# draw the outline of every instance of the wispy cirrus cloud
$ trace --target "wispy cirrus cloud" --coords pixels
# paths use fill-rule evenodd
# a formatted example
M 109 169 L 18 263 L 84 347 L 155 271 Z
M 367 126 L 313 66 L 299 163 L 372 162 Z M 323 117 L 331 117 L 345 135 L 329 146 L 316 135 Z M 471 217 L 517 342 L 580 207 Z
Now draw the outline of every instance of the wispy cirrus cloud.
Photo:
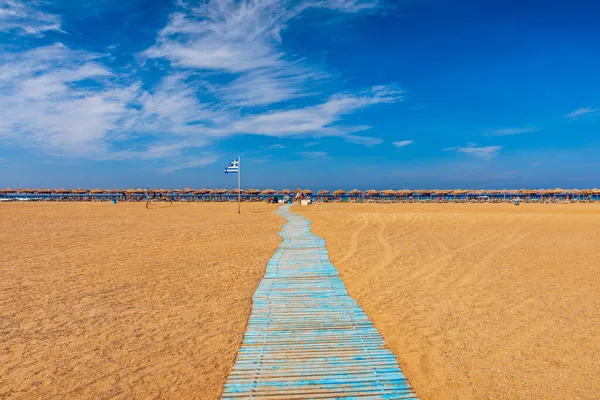
M 506 136 L 522 134 L 527 133 L 531 133 L 539 131 L 539 129 L 534 127 L 525 127 L 523 128 L 507 128 L 495 129 L 487 130 L 483 135 L 490 136 Z
M 324 151 L 305 151 L 296 153 L 306 158 L 326 158 L 328 155 L 328 153 Z
M 279 137 L 313 137 L 336 136 L 353 143 L 369 146 L 379 144 L 382 140 L 357 133 L 367 131 L 371 126 L 343 124 L 345 117 L 368 107 L 402 101 L 402 91 L 393 85 L 380 85 L 353 91 L 331 91 L 329 73 L 294 55 L 282 43 L 282 31 L 289 29 L 290 21 L 309 9 L 326 9 L 330 12 L 357 13 L 377 10 L 381 4 L 375 1 L 341 0 L 288 1 L 284 0 L 250 0 L 242 2 L 231 0 L 214 0 L 195 5 L 181 1 L 165 27 L 157 32 L 155 44 L 140 54 L 142 70 L 158 74 L 159 78 L 146 83 L 145 75 L 135 68 L 125 73 L 113 67 L 108 56 L 71 47 L 59 42 L 0 54 L 0 103 L 0 138 L 14 144 L 39 147 L 52 154 L 106 160 L 126 159 L 165 160 L 173 166 L 162 168 L 163 173 L 216 161 L 217 154 L 206 149 L 224 137 L 245 134 Z M 41 35 L 45 32 L 60 30 L 60 16 L 42 11 L 30 5 L 10 0 L 0 10 L 0 29 L 17 37 L 24 34 Z
M 565 118 L 568 118 L 574 120 L 585 116 L 600 115 L 600 108 L 584 107 L 582 107 L 569 113 L 565 115 Z
M 208 165 L 213 164 L 219 160 L 220 156 L 217 154 L 210 152 L 204 152 L 197 156 L 192 156 L 180 158 L 173 164 L 166 167 L 160 169 L 159 172 L 164 173 L 171 173 L 183 169 L 204 166 Z
M 410 140 L 404 140 L 400 141 L 397 141 L 393 142 L 393 145 L 399 148 L 404 147 L 410 145 L 414 143 L 414 141 Z
M 451 147 L 443 149 L 443 151 L 454 151 L 478 158 L 488 160 L 495 158 L 498 155 L 502 148 L 501 146 L 479 146 L 475 143 L 468 143 L 466 147 Z
M 49 31 L 61 31 L 61 18 L 59 15 L 43 12 L 34 6 L 39 2 L 33 1 L 28 4 L 24 2 L 16 0 L 4 0 L 0 5 L 0 31 L 5 32 L 12 32 L 18 35 L 31 35 L 40 36 Z

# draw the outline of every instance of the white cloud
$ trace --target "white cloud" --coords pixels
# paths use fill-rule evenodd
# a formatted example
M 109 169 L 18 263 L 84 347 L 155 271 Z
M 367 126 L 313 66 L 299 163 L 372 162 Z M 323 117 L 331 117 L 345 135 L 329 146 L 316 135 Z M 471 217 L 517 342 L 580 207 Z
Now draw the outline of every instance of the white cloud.
M 286 146 L 281 144 L 272 144 L 274 145 L 265 146 L 261 146 L 262 149 L 271 150 L 275 150 L 282 149 L 286 148 Z
M 383 140 L 379 138 L 362 136 L 354 135 L 348 135 L 344 137 L 344 140 L 351 143 L 363 145 L 369 147 L 370 147 L 383 143 Z
M 404 141 L 399 141 L 393 142 L 393 145 L 399 148 L 402 147 L 404 147 L 410 145 L 414 143 L 412 140 L 402 140 Z
M 351 13 L 378 9 L 378 2 L 355 0 L 306 0 L 299 3 L 285 0 L 213 0 L 195 7 L 181 1 L 165 27 L 158 33 L 155 45 L 142 53 L 145 68 L 160 70 L 163 75 L 156 84 L 149 85 L 135 69 L 122 73 L 110 67 L 110 55 L 69 48 L 61 43 L 29 48 L 25 51 L 0 53 L 0 139 L 15 144 L 40 147 L 51 154 L 105 160 L 125 159 L 168 160 L 163 173 L 216 161 L 216 154 L 200 149 L 230 135 L 249 134 L 276 137 L 313 137 L 336 136 L 353 143 L 369 146 L 381 143 L 380 139 L 356 134 L 371 128 L 369 126 L 344 124 L 345 117 L 368 107 L 402 101 L 402 92 L 393 85 L 380 85 L 358 91 L 329 94 L 327 84 L 331 77 L 327 72 L 310 66 L 307 61 L 283 50 L 281 34 L 291 20 L 308 8 L 323 8 Z M 10 0 L 0 7 L 0 30 L 19 36 L 60 30 L 60 16 L 43 12 L 21 2 Z M 300 107 L 290 100 L 303 98 Z
M 328 156 L 328 153 L 324 151 L 306 151 L 304 152 L 298 152 L 298 154 L 299 154 L 306 158 L 324 158 Z
M 452 147 L 443 149 L 443 151 L 455 151 L 469 155 L 478 158 L 489 160 L 497 156 L 502 148 L 501 146 L 479 146 L 475 143 L 468 143 L 466 147 Z
M 372 105 L 386 103 L 392 103 L 401 99 L 400 92 L 386 87 L 378 87 L 356 94 L 337 94 L 330 97 L 326 102 L 313 106 L 288 110 L 268 112 L 239 119 L 229 126 L 223 129 L 227 132 L 253 134 L 278 137 L 301 136 L 346 136 L 357 131 L 364 130 L 366 127 L 348 127 L 336 124 L 345 115 Z
M 3 0 L 0 6 L 0 31 L 7 32 L 12 32 L 19 35 L 32 35 L 41 36 L 44 32 L 51 31 L 60 31 L 61 23 L 61 18 L 57 15 L 43 12 L 18 0 Z
M 526 127 L 524 128 L 504 128 L 500 129 L 488 130 L 485 134 L 488 136 L 505 136 L 521 134 L 526 133 L 530 133 L 539 131 L 540 130 L 534 127 Z
M 566 118 L 573 119 L 577 119 L 584 116 L 589 115 L 595 115 L 600 114 L 600 108 L 584 107 L 583 107 L 576 110 L 565 115 Z
M 185 2 L 180 3 L 180 9 L 172 14 L 167 25 L 160 32 L 156 44 L 141 54 L 150 59 L 164 58 L 173 66 L 184 69 L 193 69 L 221 73 L 231 78 L 228 83 L 215 83 L 215 92 L 225 101 L 236 106 L 248 107 L 269 105 L 297 98 L 320 94 L 319 85 L 329 74 L 307 65 L 305 61 L 283 51 L 281 33 L 290 21 L 309 8 L 326 8 L 351 13 L 378 7 L 377 2 L 356 0 L 330 0 L 294 2 L 287 0 L 252 0 L 241 2 L 230 0 L 214 0 L 192 7 Z
M 182 169 L 198 167 L 213 164 L 219 160 L 220 156 L 217 154 L 209 152 L 205 152 L 200 154 L 199 156 L 189 157 L 185 157 L 177 160 L 177 162 L 161 169 L 160 170 L 161 173 L 171 173 Z
M 72 51 L 60 43 L 20 53 L 0 53 L 0 61 L 4 66 L 0 75 L 0 104 L 4 104 L 0 111 L 0 136 L 8 140 L 24 142 L 30 145 L 39 145 L 53 151 L 83 154 L 101 153 L 106 146 L 105 139 L 121 127 L 124 120 L 128 118 L 131 112 L 127 104 L 134 99 L 137 90 L 136 86 L 117 86 L 110 83 L 111 72 L 97 62 L 98 55 Z M 103 82 L 102 89 L 82 83 L 85 80 Z

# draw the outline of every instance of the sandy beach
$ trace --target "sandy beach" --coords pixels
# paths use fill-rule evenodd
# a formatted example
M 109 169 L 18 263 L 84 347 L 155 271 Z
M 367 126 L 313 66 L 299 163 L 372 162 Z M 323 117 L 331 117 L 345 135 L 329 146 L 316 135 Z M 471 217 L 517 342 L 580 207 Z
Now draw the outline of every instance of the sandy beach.
M 0 399 L 135 399 L 217 399 L 241 343 L 252 304 L 251 297 L 265 271 L 265 265 L 280 242 L 278 234 L 284 219 L 272 213 L 277 206 L 260 203 L 243 205 L 243 214 L 239 217 L 236 204 L 159 204 L 146 211 L 143 204 L 77 203 L 0 204 L 0 254 Z
M 424 399 L 594 399 L 600 398 L 600 236 L 600 206 L 592 204 L 567 205 L 453 204 L 319 204 L 309 207 L 294 206 L 293 211 L 312 219 L 315 233 L 325 238 L 332 260 L 338 269 L 351 295 L 357 299 L 386 340 L 418 394 Z
M 0 272 L 0 398 L 136 398 L 217 399 L 240 346 L 252 304 L 251 297 L 264 274 L 265 265 L 277 247 L 283 219 L 273 213 L 278 206 L 261 203 L 243 204 L 243 215 L 236 215 L 236 204 L 157 204 L 147 211 L 143 204 L 75 203 L 0 204 L 2 261 Z M 331 257 L 351 295 L 356 298 L 382 334 L 415 389 L 422 399 L 595 399 L 600 397 L 600 295 L 600 206 L 592 204 L 566 205 L 454 204 L 319 204 L 291 209 L 313 220 L 314 232 L 326 239 Z

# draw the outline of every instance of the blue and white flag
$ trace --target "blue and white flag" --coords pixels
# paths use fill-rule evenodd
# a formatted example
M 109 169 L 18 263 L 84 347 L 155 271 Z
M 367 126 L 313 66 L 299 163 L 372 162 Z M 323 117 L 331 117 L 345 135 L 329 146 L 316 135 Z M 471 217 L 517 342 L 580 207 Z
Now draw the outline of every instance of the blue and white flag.
M 231 173 L 239 173 L 239 158 L 236 158 L 236 159 L 230 162 L 227 166 L 224 171 L 224 173 L 228 174 Z

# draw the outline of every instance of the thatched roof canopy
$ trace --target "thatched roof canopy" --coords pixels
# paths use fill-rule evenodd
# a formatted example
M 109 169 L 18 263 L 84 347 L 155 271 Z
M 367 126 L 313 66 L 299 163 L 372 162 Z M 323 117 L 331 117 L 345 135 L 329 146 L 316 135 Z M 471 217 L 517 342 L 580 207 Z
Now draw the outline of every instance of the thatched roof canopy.
M 263 195 L 272 195 L 276 193 L 276 191 L 272 189 L 265 189 L 260 192 Z
M 247 194 L 251 195 L 255 195 L 260 193 L 260 190 L 253 188 L 249 189 L 248 189 L 244 192 Z
M 391 189 L 384 189 L 386 190 L 382 190 L 381 193 L 386 196 L 394 196 L 396 195 L 396 191 Z
M 293 190 L 292 193 L 297 194 L 301 193 L 304 191 L 300 188 L 297 188 Z
M 60 189 L 55 189 L 54 188 L 53 193 L 60 194 L 64 194 L 71 193 L 71 191 L 67 189 L 63 188 L 58 188 Z
M 29 188 L 22 188 L 18 189 L 18 192 L 21 193 L 35 193 L 36 191 L 36 190 Z
M 379 191 L 372 189 L 368 189 L 370 190 L 365 191 L 365 194 L 370 197 L 375 197 L 379 195 Z
M 84 194 L 88 192 L 87 190 L 80 188 L 79 188 L 72 190 L 72 193 L 75 194 Z
M 44 188 L 40 189 L 36 189 L 35 192 L 38 193 L 47 194 L 52 192 L 52 189 L 47 188 Z
M 341 196 L 347 193 L 344 190 L 340 189 L 336 190 L 333 193 L 334 196 Z
M 398 196 L 409 196 L 413 194 L 413 190 L 407 189 L 399 189 L 401 190 L 397 190 L 396 192 Z
M 210 193 L 210 190 L 205 188 L 201 188 L 201 189 L 194 190 L 193 193 L 194 194 L 199 195 L 197 194 L 202 195 Z
M 309 196 L 313 194 L 313 191 L 309 189 L 305 189 L 301 192 L 305 195 Z
M 322 196 L 324 195 L 328 195 L 330 192 L 327 190 L 319 190 L 317 193 L 317 194 Z
M 102 194 L 106 191 L 104 189 L 96 188 L 91 190 L 88 192 L 91 194 Z M 132 190 L 131 188 L 130 190 Z
M 4 189 L 0 189 L 0 193 L 16 193 L 16 190 L 14 190 L 10 188 L 2 188 Z
M 358 195 L 361 195 L 363 192 L 357 189 L 354 189 L 350 191 L 347 193 L 354 196 Z

